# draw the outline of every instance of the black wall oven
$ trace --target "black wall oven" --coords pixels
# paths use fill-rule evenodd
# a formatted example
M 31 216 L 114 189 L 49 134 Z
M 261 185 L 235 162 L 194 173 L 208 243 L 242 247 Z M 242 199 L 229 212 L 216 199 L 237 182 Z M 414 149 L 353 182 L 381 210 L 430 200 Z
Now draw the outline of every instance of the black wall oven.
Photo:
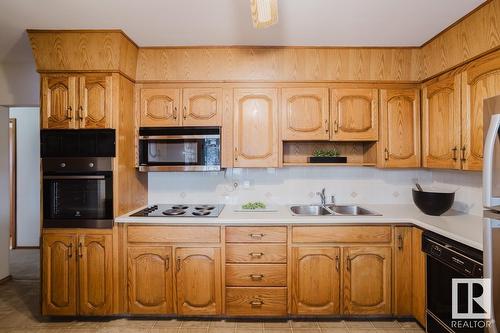
M 42 130 L 41 141 L 43 180 L 43 226 L 47 228 L 111 228 L 113 224 L 113 157 L 115 153 L 115 135 L 114 130 L 82 130 L 72 131 Z

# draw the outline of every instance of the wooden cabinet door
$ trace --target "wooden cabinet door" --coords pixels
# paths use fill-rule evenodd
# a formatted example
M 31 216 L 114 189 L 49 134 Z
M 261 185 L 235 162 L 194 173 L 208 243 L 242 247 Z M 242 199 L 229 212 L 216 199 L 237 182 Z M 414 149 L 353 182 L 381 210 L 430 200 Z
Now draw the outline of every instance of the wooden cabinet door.
M 328 315 L 340 313 L 340 253 L 339 248 L 323 248 L 297 247 L 293 248 L 292 273 L 292 313 L 298 315 Z
M 182 92 L 182 126 L 221 126 L 223 105 L 222 92 L 222 88 L 185 88 Z
M 371 140 L 375 141 L 378 140 L 378 116 L 379 110 L 378 93 L 378 89 L 331 89 L 331 110 L 332 114 L 331 118 L 332 126 L 331 139 L 335 141 L 352 141 L 361 140 L 366 141 Z
M 172 265 L 172 247 L 128 247 L 128 311 L 132 314 L 170 314 L 174 313 L 173 300 Z
M 380 167 L 396 168 L 413 167 L 420 167 L 420 94 L 418 89 L 397 89 L 395 90 L 381 90 L 381 122 L 380 129 L 381 139 L 378 144 L 378 163 Z
M 277 93 L 277 89 L 255 89 L 234 89 L 234 167 L 278 167 L 279 163 L 278 120 Z
M 391 314 L 391 247 L 350 247 L 344 249 L 344 298 L 344 314 L 383 314 L 387 315 Z
M 112 234 L 84 234 L 79 236 L 78 246 L 79 268 L 79 314 L 87 316 L 104 315 L 110 315 L 112 312 L 112 286 L 113 282 L 112 265 Z
M 459 156 L 460 152 L 460 97 L 460 74 L 431 84 L 423 88 L 422 94 L 422 122 L 423 166 L 431 168 L 460 169 L 461 165 Z
M 71 129 L 76 127 L 76 121 L 75 117 L 76 109 L 76 78 L 71 76 L 55 77 L 50 77 L 44 76 L 41 81 L 42 99 L 42 109 L 41 113 L 42 121 L 42 128 L 63 129 Z
M 77 275 L 77 267 L 76 263 L 77 259 L 76 249 L 77 239 L 77 235 L 71 233 L 63 234 L 47 234 L 43 236 L 42 241 L 42 315 L 77 315 Z
M 180 126 L 181 122 L 181 117 L 179 109 L 180 93 L 180 89 L 160 88 L 142 88 L 140 92 L 140 126 L 146 127 L 148 126 L 152 127 L 159 126 L 157 127 L 166 126 Z
M 282 134 L 282 140 L 329 140 L 329 111 L 328 88 L 311 88 L 282 88 L 282 95 L 281 108 Z
M 179 315 L 216 315 L 221 313 L 221 273 L 220 248 L 176 248 L 176 275 L 177 309 Z
M 394 267 L 394 314 L 400 316 L 412 316 L 412 303 L 411 301 L 413 296 L 412 291 L 413 286 L 412 281 L 413 274 L 412 273 L 412 227 L 395 227 Z
M 422 249 L 422 239 L 423 231 L 413 226 L 412 231 L 412 291 L 413 289 L 412 298 L 412 313 L 414 318 L 424 327 L 426 327 L 426 256 Z
M 465 170 L 482 170 L 483 148 L 483 100 L 500 94 L 500 58 L 497 53 L 485 60 L 479 60 L 476 65 L 467 69 L 462 75 L 462 145 L 461 149 L 462 167 Z
M 79 128 L 111 128 L 112 104 L 112 76 L 108 75 L 89 75 L 79 77 L 79 104 L 77 112 L 77 116 L 79 121 Z

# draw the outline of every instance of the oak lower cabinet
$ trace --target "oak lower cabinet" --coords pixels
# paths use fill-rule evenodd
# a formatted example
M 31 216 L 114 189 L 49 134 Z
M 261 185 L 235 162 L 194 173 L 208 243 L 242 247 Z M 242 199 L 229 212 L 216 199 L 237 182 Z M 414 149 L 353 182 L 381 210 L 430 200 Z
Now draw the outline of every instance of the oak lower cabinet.
M 298 315 L 327 315 L 340 313 L 340 249 L 337 247 L 294 247 L 292 253 L 292 313 Z
M 68 231 L 53 232 L 45 233 L 42 238 L 42 315 L 80 315 L 85 316 L 108 315 L 112 313 L 112 236 L 111 231 L 72 231 L 68 228 Z
M 222 295 L 221 288 L 221 267 L 220 248 L 215 248 L 179 247 L 175 249 L 176 271 L 177 314 L 182 315 L 217 315 L 222 313 L 221 304 Z
M 354 315 L 391 314 L 391 255 L 392 247 L 357 246 L 343 249 L 344 262 L 343 277 L 344 284 L 343 297 L 343 314 Z
M 394 303 L 393 313 L 397 316 L 411 316 L 413 311 L 412 307 L 413 289 L 413 274 L 412 270 L 413 264 L 413 247 L 412 226 L 396 226 L 394 230 L 395 241 L 393 255 L 394 253 L 394 281 L 393 285 Z
M 172 247 L 166 246 L 151 247 L 135 246 L 128 246 L 128 312 L 135 314 L 170 314 L 174 313 L 174 303 Z

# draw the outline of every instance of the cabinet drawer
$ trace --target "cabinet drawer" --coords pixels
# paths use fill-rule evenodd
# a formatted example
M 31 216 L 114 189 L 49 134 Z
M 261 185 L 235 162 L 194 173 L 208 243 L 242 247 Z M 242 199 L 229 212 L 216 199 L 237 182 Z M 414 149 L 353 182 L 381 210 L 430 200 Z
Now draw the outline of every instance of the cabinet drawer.
M 287 285 L 287 268 L 286 264 L 228 264 L 226 267 L 226 286 L 257 286 L 278 287 Z
M 180 243 L 200 242 L 207 243 L 216 243 L 220 242 L 220 227 L 202 227 L 198 226 L 194 227 L 162 226 L 128 226 L 127 231 L 128 242 L 145 243 L 169 243 L 173 242 Z
M 286 245 L 254 244 L 226 244 L 226 261 L 230 263 L 286 263 L 287 250 Z
M 281 287 L 269 287 L 265 288 L 257 287 L 242 288 L 230 287 L 226 289 L 226 314 L 231 315 L 269 316 L 286 315 L 287 313 L 287 288 Z
M 296 243 L 326 243 L 330 242 L 335 243 L 387 243 L 391 241 L 391 226 L 322 226 L 320 227 L 294 227 L 292 230 L 292 241 Z
M 226 227 L 226 241 L 229 242 L 239 243 L 244 242 L 257 242 L 282 243 L 286 242 L 287 236 L 287 227 Z

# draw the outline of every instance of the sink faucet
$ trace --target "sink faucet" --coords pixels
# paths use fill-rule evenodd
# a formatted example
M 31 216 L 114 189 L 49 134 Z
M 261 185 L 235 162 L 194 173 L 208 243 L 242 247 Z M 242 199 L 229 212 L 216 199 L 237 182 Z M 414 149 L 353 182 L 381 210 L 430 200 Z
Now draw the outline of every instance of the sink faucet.
M 326 205 L 326 199 L 325 188 L 324 188 L 320 191 L 322 192 L 317 192 L 316 194 L 320 196 L 321 201 L 321 205 Z

